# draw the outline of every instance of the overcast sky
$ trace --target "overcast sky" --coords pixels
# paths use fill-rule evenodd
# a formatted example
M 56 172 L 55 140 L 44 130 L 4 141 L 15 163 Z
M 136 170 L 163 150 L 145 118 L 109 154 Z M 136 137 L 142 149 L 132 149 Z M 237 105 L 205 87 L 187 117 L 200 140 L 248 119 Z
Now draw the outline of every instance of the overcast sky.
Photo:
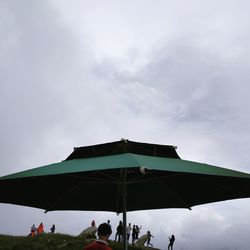
M 200 0 L 180 1 L 153 0 L 99 1 L 64 1 L 0 0 L 0 108 L 1 112 L 0 147 L 1 154 L 0 175 L 3 175 L 63 160 L 72 152 L 73 147 L 109 142 L 127 138 L 134 141 L 175 145 L 181 158 L 216 165 L 250 173 L 250 84 L 250 20 L 249 16 L 250 2 L 242 0 L 204 1 Z M 250 240 L 249 234 L 250 200 L 245 199 L 198 206 L 191 211 L 180 209 L 141 211 L 128 214 L 128 221 L 134 224 L 142 225 L 142 234 L 149 230 L 155 236 L 151 242 L 157 247 L 165 250 L 170 234 L 176 234 L 176 250 L 249 250 Z M 12 205 L 0 204 L 0 234 L 27 235 L 33 223 L 38 224 L 43 221 L 47 232 L 52 224 L 56 224 L 56 231 L 76 235 L 89 225 L 92 219 L 96 219 L 97 224 L 110 219 L 114 229 L 121 217 L 113 213 L 67 212 L 51 212 L 45 215 L 43 210 Z

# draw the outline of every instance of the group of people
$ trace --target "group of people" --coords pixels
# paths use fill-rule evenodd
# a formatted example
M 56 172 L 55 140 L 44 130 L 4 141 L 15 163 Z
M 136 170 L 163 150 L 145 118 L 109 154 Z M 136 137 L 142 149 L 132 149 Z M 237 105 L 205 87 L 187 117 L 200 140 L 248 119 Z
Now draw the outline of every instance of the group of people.
M 126 235 L 127 241 L 129 244 L 130 236 L 131 234 L 132 236 L 132 243 L 134 246 L 135 241 L 138 239 L 141 227 L 140 225 L 140 227 L 137 225 L 133 225 L 133 227 L 132 228 L 131 224 L 130 222 L 126 228 Z M 115 241 L 121 242 L 123 239 L 123 225 L 122 221 L 120 221 L 116 229 Z
M 169 241 L 168 250 L 173 250 L 173 245 L 175 240 L 175 236 L 173 234 L 170 238 L 169 236 Z M 149 230 L 147 233 L 147 246 L 149 246 L 153 247 L 153 246 L 150 242 L 152 236 L 153 238 L 153 236 L 150 232 Z
M 84 247 L 84 250 L 96 250 L 94 249 L 103 250 L 111 250 L 113 249 L 109 246 L 108 241 L 109 238 L 112 233 L 111 224 L 110 226 L 110 221 L 106 222 L 108 223 L 104 223 L 100 224 L 97 230 L 98 239 Z M 173 234 L 170 238 L 169 236 L 169 241 L 168 250 L 173 250 L 173 245 L 175 240 L 175 236 Z M 147 246 L 153 246 L 150 242 L 151 237 L 153 237 L 149 230 L 147 233 Z M 118 226 L 122 225 L 120 221 Z
M 32 225 L 30 234 L 28 235 L 34 237 L 36 235 L 43 234 L 44 232 L 44 226 L 42 222 L 41 222 L 37 228 L 36 228 L 35 224 Z M 54 223 L 50 229 L 50 233 L 54 233 L 55 231 L 55 226 Z
M 110 224 L 110 220 L 109 220 L 105 223 L 100 224 L 97 230 L 98 239 L 84 247 L 84 250 L 96 250 L 94 249 L 103 250 L 112 250 L 108 243 L 109 238 L 112 233 L 112 229 Z M 135 225 L 134 224 L 132 228 L 130 222 L 127 227 L 126 235 L 127 241 L 128 242 L 129 242 L 131 231 L 132 233 L 132 244 L 136 243 L 135 242 L 138 238 L 140 232 L 141 226 Z M 36 235 L 45 233 L 44 232 L 44 226 L 42 222 L 41 222 L 39 226 L 36 228 L 35 224 L 32 225 L 30 234 L 29 235 L 33 237 Z M 121 220 L 118 225 L 116 230 L 115 241 L 122 241 L 123 237 L 123 225 Z M 173 245 L 175 240 L 175 236 L 173 234 L 170 238 L 169 236 L 169 241 L 168 250 L 173 250 Z M 149 232 L 151 231 L 147 231 L 147 246 L 149 246 L 153 247 L 153 246 L 150 242 L 153 235 Z M 50 233 L 54 233 L 55 231 L 55 226 L 54 223 L 50 229 Z M 97 227 L 96 226 L 94 219 L 91 223 L 92 228 L 93 227 Z

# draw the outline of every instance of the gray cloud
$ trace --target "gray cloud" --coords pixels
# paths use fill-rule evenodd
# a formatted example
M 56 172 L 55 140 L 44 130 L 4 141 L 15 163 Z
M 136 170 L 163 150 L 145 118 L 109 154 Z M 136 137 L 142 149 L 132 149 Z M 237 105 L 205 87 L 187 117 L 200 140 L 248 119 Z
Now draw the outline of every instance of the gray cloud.
M 73 98 L 76 90 L 80 85 L 81 91 L 88 86 L 84 72 L 91 62 L 90 50 L 80 46 L 73 33 L 68 29 L 63 26 L 59 19 L 57 12 L 50 7 L 47 2 L 39 3 L 34 3 L 30 1 L 26 1 L 26 3 L 8 2 L 2 10 L 8 10 L 1 15 L 4 23 L 2 31 L 2 40 L 1 52 L 4 56 L 1 59 L 1 110 L 2 116 L 1 137 L 5 143 L 2 148 L 4 155 L 9 158 L 7 154 L 15 149 L 16 160 L 26 153 L 30 154 L 33 149 L 40 151 L 37 147 L 42 147 L 43 141 L 48 134 L 63 123 L 66 118 L 71 116 L 71 111 L 68 106 L 71 98 Z M 84 54 L 84 60 L 78 54 L 80 53 Z M 9 162 L 8 158 L 5 163 Z
M 0 6 L 0 99 L 1 121 L 0 139 L 1 159 L 1 175 L 65 159 L 74 146 L 85 145 L 117 140 L 123 137 L 133 140 L 177 145 L 179 155 L 183 158 L 232 168 L 249 172 L 249 98 L 249 25 L 248 10 L 249 4 L 245 1 L 222 1 L 219 5 L 214 1 L 204 4 L 194 1 L 182 5 L 163 1 L 143 3 L 139 1 L 123 4 L 110 1 L 108 5 L 95 2 L 88 3 L 79 1 L 70 4 L 66 2 L 1 1 Z M 192 211 L 172 210 L 142 211 L 128 214 L 131 223 L 143 224 L 143 230 L 149 230 L 155 235 L 154 244 L 164 249 L 168 241 L 167 236 L 175 233 L 177 237 L 176 245 L 180 249 L 219 249 L 232 249 L 245 250 L 249 244 L 247 223 L 249 200 L 242 200 L 196 207 Z M 54 212 L 44 215 L 42 210 L 0 204 L 1 220 L 0 233 L 26 234 L 32 224 L 44 221 L 46 226 L 55 223 L 61 232 L 77 234 L 95 218 L 99 223 L 110 217 L 114 228 L 121 218 L 112 213 L 86 213 L 64 212 L 67 227 L 61 221 L 62 212 Z

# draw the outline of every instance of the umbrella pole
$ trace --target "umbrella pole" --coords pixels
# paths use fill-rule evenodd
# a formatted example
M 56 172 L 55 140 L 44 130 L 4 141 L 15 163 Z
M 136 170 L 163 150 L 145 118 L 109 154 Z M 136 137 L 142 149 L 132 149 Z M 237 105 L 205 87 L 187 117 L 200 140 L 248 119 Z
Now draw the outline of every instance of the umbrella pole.
M 127 250 L 127 235 L 126 231 L 127 225 L 127 215 L 126 217 L 127 209 L 127 182 L 126 184 L 127 169 L 123 169 L 122 187 L 122 201 L 123 219 L 123 246 L 124 250 Z

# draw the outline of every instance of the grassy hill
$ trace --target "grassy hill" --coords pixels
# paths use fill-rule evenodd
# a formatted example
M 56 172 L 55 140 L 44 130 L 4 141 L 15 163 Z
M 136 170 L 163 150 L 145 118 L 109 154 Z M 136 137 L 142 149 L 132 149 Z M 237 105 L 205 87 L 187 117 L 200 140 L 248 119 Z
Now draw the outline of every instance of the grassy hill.
M 63 250 L 82 250 L 84 246 L 92 241 L 94 239 L 89 239 L 84 237 L 65 235 L 67 234 L 59 234 L 48 234 L 38 235 L 34 237 L 24 236 L 20 236 L 0 235 L 0 250 L 56 250 L 54 249 Z M 116 242 L 110 241 L 110 244 L 113 250 L 122 250 L 122 244 Z M 136 247 L 131 245 L 127 245 L 129 250 L 151 250 L 156 248 L 141 247 L 143 248 Z

